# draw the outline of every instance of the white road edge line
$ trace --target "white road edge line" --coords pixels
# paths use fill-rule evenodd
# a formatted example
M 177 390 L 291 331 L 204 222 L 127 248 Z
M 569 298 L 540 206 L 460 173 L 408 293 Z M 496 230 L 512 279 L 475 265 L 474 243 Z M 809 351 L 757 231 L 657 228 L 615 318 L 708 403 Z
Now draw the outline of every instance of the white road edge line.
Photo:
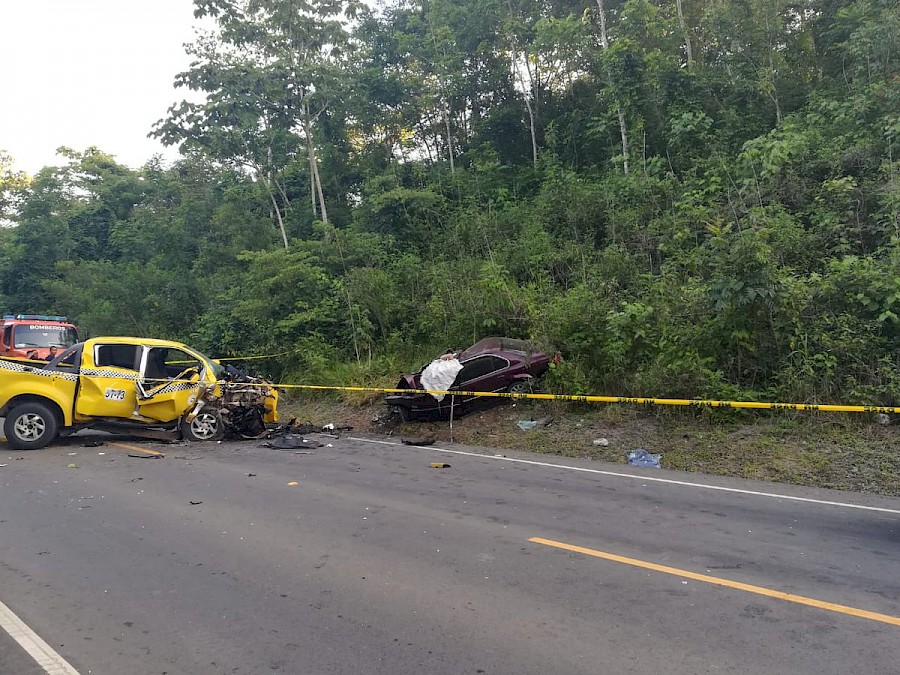
M 4 603 L 0 601 L 0 628 L 4 629 L 38 664 L 49 675 L 79 675 L 78 671 L 14 614 Z
M 402 444 L 406 447 L 418 448 L 424 450 L 432 450 L 447 453 L 544 467 L 633 479 L 650 482 L 654 482 L 770 498 L 871 511 L 900 515 L 900 510 L 841 502 L 816 499 L 713 485 L 618 472 L 529 460 L 447 449 L 434 446 L 419 446 Z M 347 437 L 352 440 L 400 447 L 400 443 L 355 437 Z

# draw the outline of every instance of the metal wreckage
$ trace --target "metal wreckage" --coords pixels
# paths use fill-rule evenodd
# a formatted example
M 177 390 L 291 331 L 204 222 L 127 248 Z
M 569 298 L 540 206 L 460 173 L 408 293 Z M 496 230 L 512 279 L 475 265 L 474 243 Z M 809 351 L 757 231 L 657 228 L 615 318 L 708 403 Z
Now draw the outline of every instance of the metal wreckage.
M 102 337 L 74 344 L 47 362 L 27 359 L 0 358 L 0 416 L 5 417 L 4 432 L 10 445 L 17 449 L 38 449 L 46 446 L 59 436 L 87 428 L 167 440 L 181 438 L 191 441 L 222 439 L 226 433 L 245 438 L 259 438 L 278 427 L 278 389 L 265 380 L 248 376 L 229 366 L 224 366 L 182 343 L 142 338 Z

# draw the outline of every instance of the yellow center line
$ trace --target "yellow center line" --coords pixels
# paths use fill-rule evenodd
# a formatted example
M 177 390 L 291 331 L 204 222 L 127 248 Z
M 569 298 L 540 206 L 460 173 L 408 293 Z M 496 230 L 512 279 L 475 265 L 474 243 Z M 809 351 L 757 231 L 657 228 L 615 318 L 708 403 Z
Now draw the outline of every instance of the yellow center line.
M 596 550 L 537 537 L 529 538 L 530 542 L 569 551 L 662 573 L 712 584 L 830 611 L 898 626 L 900 626 L 900 617 L 887 615 L 783 592 L 753 585 L 698 573 Z
M 164 453 L 143 447 L 119 442 L 108 442 L 108 445 L 117 447 L 135 452 L 139 452 L 152 455 L 164 456 Z

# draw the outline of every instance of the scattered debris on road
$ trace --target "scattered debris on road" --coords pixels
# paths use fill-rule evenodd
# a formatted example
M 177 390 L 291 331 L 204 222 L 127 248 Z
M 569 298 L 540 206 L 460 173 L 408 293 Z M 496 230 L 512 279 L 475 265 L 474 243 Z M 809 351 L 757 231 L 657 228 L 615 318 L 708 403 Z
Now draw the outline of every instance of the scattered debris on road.
M 193 501 L 189 500 L 189 504 L 192 505 L 199 505 L 203 503 L 202 501 Z
M 420 438 L 414 437 L 412 438 L 402 438 L 401 440 L 402 444 L 412 446 L 426 446 L 431 445 L 435 443 L 435 437 L 422 437 Z
M 308 439 L 302 436 L 292 434 L 276 437 L 261 444 L 260 447 L 264 447 L 283 450 L 288 449 L 294 449 L 311 447 L 313 448 L 322 447 L 322 444 L 317 441 Z
M 135 458 L 147 458 L 154 459 L 163 458 L 164 456 L 163 454 L 137 453 L 128 453 L 128 457 Z
M 430 464 L 430 468 L 451 468 L 451 465 L 447 463 L 441 462 L 433 462 L 431 463 Z
M 292 481 L 287 483 L 288 486 L 297 486 L 298 484 L 298 482 L 296 481 Z

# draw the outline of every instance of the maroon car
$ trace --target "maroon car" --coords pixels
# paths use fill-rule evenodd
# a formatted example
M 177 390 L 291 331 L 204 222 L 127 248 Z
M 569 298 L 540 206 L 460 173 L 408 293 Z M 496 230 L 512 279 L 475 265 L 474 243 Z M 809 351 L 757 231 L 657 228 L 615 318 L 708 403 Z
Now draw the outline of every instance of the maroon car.
M 528 341 L 499 337 L 488 337 L 479 341 L 459 354 L 457 358 L 461 367 L 448 390 L 524 393 L 532 392 L 536 379 L 546 373 L 553 358 Z M 445 418 L 449 417 L 452 403 L 454 418 L 508 399 L 496 397 L 460 396 L 445 396 L 440 400 L 432 394 L 391 394 L 386 396 L 386 401 L 404 420 Z M 401 389 L 424 389 L 421 379 L 424 371 L 434 364 L 428 364 L 416 373 L 402 376 L 396 388 Z

